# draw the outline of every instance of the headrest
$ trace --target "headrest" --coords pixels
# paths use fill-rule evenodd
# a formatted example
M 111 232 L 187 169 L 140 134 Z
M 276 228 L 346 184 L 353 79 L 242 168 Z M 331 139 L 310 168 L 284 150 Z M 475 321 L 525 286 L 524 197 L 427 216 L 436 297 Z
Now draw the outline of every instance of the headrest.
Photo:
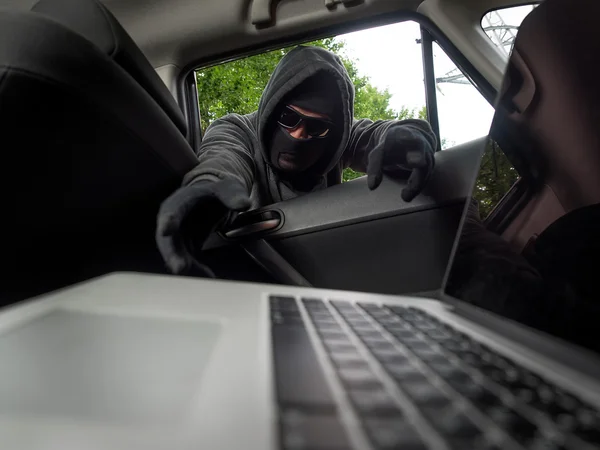
M 92 42 L 134 78 L 137 82 L 156 102 L 164 111 L 183 134 L 187 134 L 187 126 L 182 112 L 172 95 L 142 52 L 118 21 L 106 7 L 97 0 L 40 0 L 31 10 L 35 12 L 42 14 L 56 21 Z

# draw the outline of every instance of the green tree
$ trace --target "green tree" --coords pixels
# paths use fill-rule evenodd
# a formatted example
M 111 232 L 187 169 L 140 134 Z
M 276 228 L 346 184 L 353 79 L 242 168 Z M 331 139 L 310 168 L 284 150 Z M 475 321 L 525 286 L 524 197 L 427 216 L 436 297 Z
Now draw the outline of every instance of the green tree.
M 482 219 L 486 218 L 502 198 L 510 189 L 518 179 L 519 175 L 508 159 L 495 141 L 489 139 L 482 157 L 481 164 L 473 194 L 474 198 L 479 202 L 480 215 Z
M 256 110 L 263 91 L 272 73 L 279 62 L 293 47 L 287 47 L 203 69 L 196 72 L 196 76 L 202 129 L 206 129 L 212 121 L 229 113 L 247 114 Z M 360 74 L 356 66 L 356 61 L 346 55 L 344 41 L 334 38 L 326 38 L 306 44 L 324 48 L 337 54 L 342 61 L 355 87 L 355 118 L 386 119 L 403 119 L 416 117 L 425 118 L 426 114 L 424 106 L 421 110 L 412 110 L 403 107 L 399 112 L 390 107 L 391 94 L 388 89 L 381 90 L 371 84 L 369 77 Z M 347 181 L 365 175 L 347 168 L 343 174 L 343 180 Z

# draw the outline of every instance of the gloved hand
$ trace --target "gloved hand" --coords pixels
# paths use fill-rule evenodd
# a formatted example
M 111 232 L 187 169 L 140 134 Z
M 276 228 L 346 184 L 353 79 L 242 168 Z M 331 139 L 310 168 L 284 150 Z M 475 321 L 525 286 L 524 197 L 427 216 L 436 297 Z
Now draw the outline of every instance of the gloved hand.
M 159 250 L 169 269 L 176 274 L 186 272 L 196 265 L 194 257 L 195 252 L 200 250 L 204 242 L 216 225 L 226 216 L 229 211 L 241 211 L 250 207 L 250 200 L 246 189 L 237 180 L 221 180 L 216 182 L 210 181 L 202 181 L 180 188 L 164 201 L 160 208 L 157 219 L 156 241 Z
M 414 131 L 408 126 L 392 126 L 387 132 L 384 142 L 371 151 L 368 158 L 367 172 L 369 189 L 374 190 L 381 184 L 383 172 L 388 170 L 393 171 L 401 168 L 411 171 L 407 184 L 401 194 L 404 201 L 409 202 L 417 196 L 423 189 L 430 177 L 435 165 L 434 154 L 435 150 L 431 145 L 418 131 Z

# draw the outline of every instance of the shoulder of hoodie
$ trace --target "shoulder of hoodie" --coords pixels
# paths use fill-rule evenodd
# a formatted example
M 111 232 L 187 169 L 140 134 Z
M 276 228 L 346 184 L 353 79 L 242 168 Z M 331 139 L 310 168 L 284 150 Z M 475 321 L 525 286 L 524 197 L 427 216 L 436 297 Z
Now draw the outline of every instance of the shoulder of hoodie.
M 257 120 L 257 113 L 256 111 L 249 114 L 241 115 L 243 114 L 232 113 L 225 115 L 211 123 L 206 130 L 207 133 L 223 127 L 227 128 L 232 126 L 240 128 L 241 130 L 254 135 L 256 134 Z

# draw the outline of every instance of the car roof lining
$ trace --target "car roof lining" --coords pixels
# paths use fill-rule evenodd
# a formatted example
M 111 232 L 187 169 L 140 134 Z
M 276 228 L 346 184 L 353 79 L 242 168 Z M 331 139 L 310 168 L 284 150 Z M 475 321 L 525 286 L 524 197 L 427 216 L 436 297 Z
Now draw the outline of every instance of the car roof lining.
M 297 34 L 243 48 L 238 48 L 219 55 L 211 55 L 191 61 L 182 72 L 183 73 L 196 69 L 205 68 L 279 49 L 299 45 L 316 40 L 328 38 L 377 27 L 382 26 L 390 25 L 407 21 L 419 21 L 427 18 L 413 11 L 401 11 L 393 13 L 355 20 L 349 22 Z
M 276 9 L 276 20 L 274 26 L 258 29 L 250 22 L 250 11 L 254 0 L 204 0 L 200 1 L 180 0 L 104 0 L 104 2 L 141 48 L 155 68 L 171 64 L 180 67 L 188 66 L 194 60 L 208 60 L 212 56 L 234 53 L 240 46 L 258 48 L 263 44 L 302 34 L 307 36 L 312 32 L 351 21 L 364 20 L 383 14 L 403 11 L 415 13 L 422 0 L 366 0 L 352 7 L 340 5 L 333 9 L 325 8 L 325 0 L 279 0 Z M 531 2 L 520 0 L 462 0 L 465 10 L 474 8 L 482 12 L 493 8 Z M 0 0 L 0 7 L 12 9 L 30 9 L 37 0 Z M 445 11 L 455 0 L 426 0 L 435 7 Z

